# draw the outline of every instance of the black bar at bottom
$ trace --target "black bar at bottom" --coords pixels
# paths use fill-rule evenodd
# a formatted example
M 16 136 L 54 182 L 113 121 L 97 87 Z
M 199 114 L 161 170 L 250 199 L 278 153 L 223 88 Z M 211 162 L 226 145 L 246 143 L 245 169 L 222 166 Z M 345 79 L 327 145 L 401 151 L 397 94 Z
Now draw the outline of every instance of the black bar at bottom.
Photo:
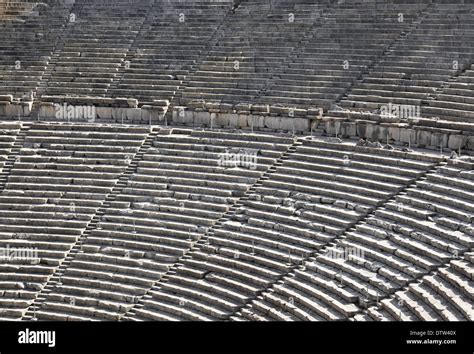
M 53 353 L 66 352 L 80 352 L 84 353 L 99 352 L 128 352 L 132 353 L 149 352 L 157 353 L 174 352 L 199 352 L 214 353 L 237 352 L 247 353 L 251 352 L 324 353 L 474 353 L 474 327 L 472 322 L 427 322 L 403 323 L 398 322 L 380 323 L 329 322 L 319 323 L 259 323 L 253 322 L 245 323 L 225 322 L 203 323 L 190 322 L 180 323 L 132 322 L 86 323 L 28 322 L 0 323 L 0 354 L 15 352 Z M 52 334 L 43 331 L 55 331 L 54 348 L 52 344 Z M 48 343 L 38 344 L 30 342 L 42 340 Z M 29 343 L 19 344 L 20 337 Z

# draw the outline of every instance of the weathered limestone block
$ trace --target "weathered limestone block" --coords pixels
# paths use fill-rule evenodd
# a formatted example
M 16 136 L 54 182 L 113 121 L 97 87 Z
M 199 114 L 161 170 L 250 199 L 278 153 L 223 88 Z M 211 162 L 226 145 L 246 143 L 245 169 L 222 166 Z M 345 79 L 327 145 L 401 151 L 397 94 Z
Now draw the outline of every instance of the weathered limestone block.
M 162 107 L 152 106 L 148 105 L 144 105 L 140 111 L 141 111 L 141 117 L 138 113 L 135 118 L 137 120 L 141 120 L 142 122 L 146 122 L 153 125 L 154 124 L 158 124 L 163 120 L 164 116 L 163 112 Z
M 310 120 L 306 118 L 296 118 L 295 121 L 295 130 L 299 132 L 306 132 L 310 131 Z
M 6 107 L 11 104 L 10 103 L 5 101 L 0 101 L 0 116 L 5 116 L 6 114 L 6 109 L 7 111 Z
M 141 122 L 146 122 L 150 123 L 150 122 L 152 119 L 152 111 L 150 107 L 151 106 L 146 105 L 142 106 L 142 107 L 140 119 Z M 156 122 L 151 122 L 151 124 L 157 124 L 158 122 L 154 121 Z
M 356 126 L 354 123 L 350 122 L 341 122 L 340 129 L 340 133 L 343 137 L 347 137 L 356 136 Z
M 97 117 L 100 119 L 111 119 L 112 117 L 112 108 L 110 107 L 97 107 L 96 109 Z
M 307 110 L 307 116 L 312 117 L 310 118 L 322 117 L 322 113 L 321 115 L 322 111 L 323 113 L 322 109 L 318 108 L 311 108 Z
M 371 124 L 369 127 L 368 131 L 370 135 L 369 139 L 375 141 L 382 140 L 386 138 L 386 128 L 381 126 L 378 124 Z
M 172 112 L 172 121 L 177 123 L 182 117 L 180 117 L 179 112 L 177 109 L 174 109 Z
M 20 111 L 20 115 L 23 117 L 29 117 L 31 113 L 32 106 L 32 102 L 28 102 L 24 101 L 18 104 L 18 110 Z
M 233 106 L 232 104 L 222 103 L 220 105 L 220 112 L 223 113 L 232 113 L 233 111 Z
M 6 106 L 5 107 L 5 113 L 7 116 L 16 117 L 19 115 L 21 116 L 23 113 L 22 108 L 20 105 L 16 104 L 11 104 Z
M 295 118 L 291 118 L 281 117 L 280 120 L 280 130 L 287 131 L 296 131 L 295 122 Z
M 180 107 L 175 107 L 172 114 L 172 121 L 179 124 L 184 124 L 187 122 L 192 124 L 193 118 L 186 117 L 187 113 L 193 113 L 186 110 L 186 107 L 184 107 L 178 106 Z
M 112 118 L 116 121 L 120 121 L 123 119 L 121 118 L 126 119 L 126 112 L 125 112 L 120 108 L 116 107 L 113 107 L 111 108 L 112 112 Z
M 191 111 L 184 111 L 184 122 L 188 124 L 194 124 L 194 118 L 195 112 Z
M 427 146 L 431 145 L 431 137 L 432 133 L 429 131 L 421 130 L 417 130 L 416 133 L 416 139 L 417 145 L 422 146 Z
M 279 106 L 270 106 L 270 113 L 275 114 L 279 116 L 281 115 L 288 114 L 289 111 L 287 107 Z
M 127 99 L 127 103 L 129 108 L 137 108 L 138 106 L 138 100 L 136 99 Z
M 474 150 L 474 136 L 469 136 L 467 140 L 467 149 L 472 150 Z
M 126 109 L 126 115 L 127 119 L 133 121 L 137 121 L 141 120 L 142 116 L 142 109 L 138 108 L 128 108 L 130 109 Z
M 408 143 L 415 144 L 416 142 L 416 131 L 406 128 L 401 128 L 400 131 L 400 141 L 403 143 Z
M 433 147 L 441 147 L 446 148 L 448 145 L 448 135 L 443 133 L 437 132 L 432 132 L 431 137 L 431 141 L 429 145 Z
M 220 103 L 216 102 L 206 102 L 205 105 L 205 109 L 210 110 L 219 110 L 220 106 Z
M 170 102 L 167 100 L 153 100 L 153 106 L 166 107 L 168 107 Z
M 195 125 L 200 126 L 206 125 L 210 123 L 210 113 L 208 112 L 195 112 L 194 117 L 194 123 Z
M 265 126 L 266 127 L 275 130 L 279 130 L 280 128 L 280 122 L 281 118 L 278 117 L 266 116 L 264 120 Z
M 215 124 L 221 126 L 225 127 L 229 126 L 230 122 L 228 113 L 218 113 L 216 118 L 215 120 Z
M 252 115 L 248 115 L 247 117 L 246 115 L 247 121 L 248 127 L 261 128 L 265 127 L 265 118 L 264 116 Z
M 0 95 L 0 102 L 12 102 L 13 100 L 13 96 L 11 95 Z
M 395 141 L 400 141 L 400 127 L 393 126 L 389 126 L 391 127 L 388 127 L 388 134 L 389 138 L 394 140 Z
M 39 111 L 40 117 L 49 118 L 55 118 L 56 116 L 56 111 L 53 103 L 47 102 L 43 102 L 40 107 Z
M 201 108 L 201 109 L 205 107 L 205 101 L 203 100 L 193 100 L 188 103 L 188 107 L 191 108 L 195 109 L 196 108 Z
M 280 125 L 280 130 L 286 131 L 305 132 L 309 131 L 310 127 L 309 126 L 309 120 L 304 118 L 289 118 L 281 117 L 280 119 L 279 117 Z
M 250 112 L 251 110 L 251 104 L 247 103 L 239 103 L 234 106 L 234 109 L 237 111 L 246 112 Z
M 256 104 L 251 106 L 253 107 L 251 108 L 252 112 L 259 113 L 268 113 L 270 112 L 270 108 L 269 105 Z
M 356 120 L 356 126 L 357 136 L 361 137 L 362 138 L 367 138 L 367 128 L 369 125 L 367 122 L 367 121 Z
M 467 144 L 468 137 L 463 135 L 457 135 L 453 134 L 449 136 L 448 143 L 448 148 L 455 150 L 455 149 L 464 148 Z
M 330 135 L 334 135 L 335 133 L 335 128 L 333 122 L 328 120 L 323 120 L 322 123 L 323 129 L 326 134 Z
M 209 125 L 212 126 L 216 126 L 217 124 L 216 125 L 217 118 L 217 114 L 213 112 L 211 113 L 210 114 L 210 118 Z
M 307 115 L 307 110 L 305 109 L 294 109 L 293 113 L 294 117 L 306 117 Z
M 224 127 L 228 127 L 230 123 L 229 114 L 229 113 L 211 113 L 211 117 L 213 114 L 215 115 L 214 122 L 213 124 L 216 125 Z
M 363 138 L 365 138 L 371 140 L 379 140 L 384 136 L 383 131 L 379 125 L 372 123 L 374 122 L 362 121 L 356 121 L 357 123 L 357 135 Z
M 232 127 L 237 127 L 238 125 L 238 115 L 234 113 L 227 113 L 223 114 L 224 118 L 228 123 L 227 124 Z

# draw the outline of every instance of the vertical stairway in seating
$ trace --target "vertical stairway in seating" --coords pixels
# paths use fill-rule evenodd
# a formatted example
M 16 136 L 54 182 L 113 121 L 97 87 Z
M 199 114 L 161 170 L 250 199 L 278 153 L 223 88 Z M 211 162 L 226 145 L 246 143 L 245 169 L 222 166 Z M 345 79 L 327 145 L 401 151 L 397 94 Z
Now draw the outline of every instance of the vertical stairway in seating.
M 101 206 L 88 224 L 78 240 L 69 251 L 66 257 L 55 271 L 43 288 L 39 292 L 35 300 L 30 305 L 24 315 L 22 320 L 36 320 L 35 312 L 40 309 L 42 305 L 45 301 L 49 293 L 53 291 L 56 285 L 61 284 L 61 277 L 74 259 L 76 255 L 82 251 L 82 244 L 86 241 L 92 230 L 96 229 L 100 224 L 100 220 L 107 210 L 116 199 L 118 195 L 122 193 L 123 189 L 127 187 L 127 183 L 137 170 L 139 161 L 141 161 L 147 150 L 151 147 L 153 142 L 159 133 L 159 128 L 153 128 L 150 132 L 140 148 L 134 156 L 127 168 L 118 179 L 115 186 L 105 199 Z
M 31 124 L 27 123 L 23 123 L 21 129 L 18 134 L 10 152 L 2 170 L 0 172 L 0 193 L 5 189 L 8 178 L 9 175 L 23 146 L 26 137 L 30 128 L 31 128 Z
M 31 113 L 31 118 L 34 120 L 39 118 L 39 111 L 41 100 L 42 95 L 46 92 L 48 85 L 50 79 L 56 67 L 58 60 L 66 42 L 70 34 L 75 26 L 75 22 L 71 20 L 71 15 L 77 16 L 80 12 L 83 7 L 84 7 L 84 3 L 75 3 L 70 10 L 69 15 L 65 19 L 61 34 L 58 36 L 53 53 L 39 84 L 34 98 L 33 105 Z

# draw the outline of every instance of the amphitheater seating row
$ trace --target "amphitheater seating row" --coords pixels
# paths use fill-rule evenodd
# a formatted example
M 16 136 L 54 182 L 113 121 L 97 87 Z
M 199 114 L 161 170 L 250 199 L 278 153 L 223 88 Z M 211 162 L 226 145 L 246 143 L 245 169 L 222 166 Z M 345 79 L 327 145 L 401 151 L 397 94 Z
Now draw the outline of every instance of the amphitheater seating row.
M 418 319 L 429 320 L 473 320 L 472 303 L 468 303 L 472 295 L 464 295 L 472 286 L 472 273 L 469 279 L 469 265 L 463 259 L 474 246 L 474 230 L 472 226 L 473 210 L 471 202 L 474 190 L 472 170 L 464 170 L 452 164 L 447 166 L 442 166 L 412 187 L 378 209 L 363 222 L 356 225 L 342 236 L 334 246 L 329 247 L 259 297 L 239 313 L 242 318 L 250 320 L 288 319 L 293 320 L 346 320 L 354 316 L 360 320 L 368 318 L 381 319 L 414 320 Z M 413 299 L 415 295 L 425 297 L 433 308 L 429 312 Z M 406 307 L 395 306 L 399 298 L 406 300 Z M 400 296 L 393 294 L 405 286 L 411 290 L 401 292 Z M 368 314 L 361 314 L 364 309 L 375 304 L 381 307 L 370 307 Z M 446 310 L 442 309 L 447 300 L 449 305 Z M 434 270 L 436 275 L 427 275 Z M 451 263 L 449 269 L 443 267 Z M 430 293 L 435 300 L 431 301 Z
M 353 318 L 357 321 L 438 321 L 474 321 L 473 297 L 474 289 L 473 275 L 474 261 L 473 252 L 464 253 L 464 257 L 452 261 L 445 267 L 441 268 L 433 274 L 423 277 L 418 283 L 412 284 L 405 290 L 396 292 L 394 296 L 380 301 L 378 305 L 368 309 L 367 313 L 357 315 Z
M 66 18 L 70 5 L 64 4 L 58 1 L 52 1 L 47 4 L 34 4 L 34 13 L 28 11 L 28 16 L 11 15 L 11 17 L 4 17 L 0 22 L 0 31 L 2 35 L 0 39 L 0 80 L 2 84 L 0 88 L 0 94 L 7 94 L 12 95 L 16 98 L 32 101 L 45 71 L 50 61 L 61 32 L 65 25 Z
M 410 155 L 400 151 L 389 151 L 380 149 L 376 152 L 349 144 L 340 144 L 310 139 L 298 142 L 291 154 L 271 170 L 271 175 L 262 179 L 239 203 L 239 209 L 219 220 L 219 225 L 211 230 L 199 245 L 183 258 L 175 271 L 154 287 L 146 297 L 123 318 L 128 320 L 173 319 L 196 320 L 226 319 L 255 297 L 329 243 L 397 193 L 432 167 L 439 159 L 421 155 Z
M 22 126 L 21 123 L 0 123 L 0 171 L 2 171 L 15 143 L 18 134 Z M 0 183 L 5 182 L 2 175 L 0 178 Z
M 152 104 L 156 100 L 171 100 L 179 88 L 186 80 L 189 74 L 193 72 L 219 29 L 231 9 L 232 1 L 188 1 L 184 2 L 162 1 L 155 2 L 154 6 L 147 15 L 146 24 L 142 27 L 125 59 L 129 63 L 128 67 L 122 69 L 122 76 L 115 85 L 107 93 L 108 97 L 132 97 L 139 100 L 139 105 Z
M 429 102 L 429 107 L 423 107 L 423 113 L 426 116 L 435 116 L 441 119 L 454 121 L 455 120 L 463 123 L 467 122 L 474 123 L 474 71 L 474 63 L 470 68 L 450 82 L 447 87 L 442 89 L 440 94 L 437 95 L 434 100 Z
M 289 56 L 305 38 L 315 22 L 317 13 L 329 7 L 329 2 L 323 2 L 316 4 L 301 0 L 294 1 L 263 2 L 254 0 L 244 2 L 235 10 L 235 14 L 229 17 L 218 36 L 218 41 L 215 46 L 211 48 L 196 72 L 192 75 L 186 87 L 178 93 L 179 104 L 184 105 L 193 100 L 202 100 L 228 103 L 233 102 L 248 102 L 258 95 L 260 91 L 264 90 L 268 81 L 277 74 Z
M 173 129 L 161 129 L 148 151 L 138 161 L 136 172 L 129 176 L 122 175 L 149 134 L 148 128 L 130 127 L 35 123 L 28 130 L 21 150 L 6 180 L 6 188 L 0 195 L 1 247 L 37 249 L 38 264 L 30 260 L 2 261 L 0 276 L 2 319 L 20 319 L 77 241 L 118 180 L 126 182 L 97 225 L 81 243 L 81 248 L 36 310 L 35 316 L 42 320 L 156 320 L 267 319 L 320 320 L 353 318 L 357 320 L 392 318 L 394 311 L 388 309 L 398 293 L 421 278 L 428 288 L 441 277 L 441 290 L 422 288 L 429 294 L 451 294 L 448 284 L 460 286 L 443 318 L 470 318 L 464 292 L 469 290 L 462 279 L 469 272 L 468 255 L 474 243 L 472 223 L 473 173 L 461 157 L 443 165 L 437 156 L 376 147 L 364 147 L 329 139 L 291 138 L 271 135 Z M 256 153 L 255 165 L 226 164 L 228 156 Z M 1 136 L 9 138 L 20 128 L 20 124 L 5 124 Z M 345 250 L 356 250 L 347 260 Z
M 314 105 L 328 109 L 332 103 L 337 102 L 351 86 L 374 62 L 378 61 L 395 39 L 412 24 L 418 13 L 426 7 L 426 2 L 387 3 L 382 1 L 366 2 L 343 1 L 322 15 L 319 26 L 315 26 L 304 43 L 302 49 L 292 58 L 289 64 L 258 100 L 264 103 L 272 103 L 277 102 L 303 108 Z M 399 20 L 399 13 L 403 14 L 403 21 Z
M 166 0 L 142 1 L 131 6 L 128 0 L 98 2 L 89 0 L 65 1 L 51 0 L 46 3 L 31 3 L 11 18 L 7 16 L 0 23 L 4 35 L 0 41 L 0 78 L 5 83 L 0 89 L 0 94 L 11 94 L 29 101 L 46 96 L 86 96 L 115 98 L 120 97 L 137 98 L 140 106 L 153 104 L 157 100 L 183 105 L 200 99 L 228 103 L 251 102 L 281 104 L 304 108 L 318 106 L 334 111 L 333 103 L 345 110 L 369 112 L 372 119 L 380 120 L 380 106 L 388 103 L 420 106 L 422 117 L 463 122 L 472 120 L 471 71 L 473 48 L 472 10 L 469 4 L 459 2 L 455 7 L 443 1 L 366 2 L 357 0 L 310 2 L 305 0 L 268 2 L 249 0 L 232 10 L 232 0 L 175 2 Z
M 1 298 L 0 303 L 2 319 L 20 319 L 48 279 L 62 262 L 102 203 L 115 185 L 118 178 L 126 169 L 148 134 L 148 129 L 144 127 L 124 127 L 36 123 L 32 125 L 7 179 L 5 188 L 0 195 L 0 247 L 5 250 L 30 252 L 28 257 L 14 257 L 12 261 L 2 258 L 0 277 Z
M 468 122 L 472 122 L 472 102 L 469 83 L 466 91 L 456 89 L 456 77 L 460 75 L 460 84 L 464 83 L 464 77 L 469 77 L 470 72 L 462 73 L 471 66 L 474 50 L 472 40 L 474 36 L 472 14 L 472 6 L 468 4 L 458 4 L 454 6 L 447 3 L 433 3 L 423 13 L 419 20 L 419 24 L 404 35 L 388 53 L 375 64 L 359 83 L 355 84 L 339 104 L 344 109 L 364 111 L 378 114 L 382 105 L 393 104 L 421 107 L 420 117 L 434 118 Z M 449 88 L 452 83 L 454 88 Z
M 46 95 L 83 96 L 104 97 L 107 91 L 119 74 L 119 70 L 123 63 L 128 52 L 145 20 L 145 16 L 151 7 L 151 1 L 141 1 L 132 5 L 129 1 L 96 1 L 80 0 L 75 2 L 67 19 L 60 43 L 57 47 L 51 65 L 51 71 L 45 86 L 40 93 Z
M 131 177 L 126 186 L 101 219 L 99 225 L 82 244 L 82 251 L 78 253 L 62 276 L 62 281 L 47 297 L 35 314 L 39 320 L 98 320 L 117 320 L 133 306 L 206 232 L 260 177 L 293 142 L 292 138 L 212 132 L 176 130 L 170 131 L 163 130 L 139 163 L 136 173 Z M 254 166 L 226 164 L 224 156 L 228 154 L 244 154 L 255 152 Z

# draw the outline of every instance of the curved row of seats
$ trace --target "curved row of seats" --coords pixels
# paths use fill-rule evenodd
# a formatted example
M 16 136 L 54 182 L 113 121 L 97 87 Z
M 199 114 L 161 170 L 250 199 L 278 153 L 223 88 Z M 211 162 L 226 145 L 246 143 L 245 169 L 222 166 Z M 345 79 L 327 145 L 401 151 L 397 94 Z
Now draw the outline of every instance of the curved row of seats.
M 17 122 L 11 123 L 2 122 L 0 125 L 0 171 L 2 171 L 15 143 L 17 136 L 19 132 L 22 127 L 22 124 Z M 0 176 L 0 184 L 5 182 L 4 176 Z
M 147 15 L 147 19 L 125 60 L 129 62 L 129 67 L 122 69 L 123 73 L 117 84 L 106 93 L 110 97 L 132 97 L 139 100 L 139 105 L 152 104 L 154 100 L 166 100 L 170 101 L 191 72 L 195 70 L 220 25 L 225 21 L 231 8 L 231 1 L 204 1 L 200 0 L 183 2 L 167 1 L 155 1 L 154 6 Z
M 369 308 L 366 314 L 358 314 L 353 318 L 357 321 L 454 321 L 474 321 L 474 279 L 473 275 L 474 263 L 474 254 L 470 252 L 464 254 L 464 256 L 452 261 L 446 266 L 433 273 L 422 278 L 419 282 L 409 285 L 407 289 L 397 292 L 390 298 L 381 300 L 377 306 Z
M 131 6 L 130 1 L 96 1 L 80 0 L 75 3 L 68 16 L 65 29 L 51 64 L 51 73 L 41 93 L 45 95 L 84 96 L 104 97 L 108 89 L 118 77 L 121 66 L 143 23 L 147 12 L 151 7 L 151 1 L 141 1 Z
M 305 139 L 295 144 L 295 150 L 289 156 L 272 168 L 270 175 L 263 178 L 239 203 L 239 208 L 219 221 L 219 226 L 210 231 L 202 243 L 183 258 L 175 272 L 157 285 L 125 318 L 129 320 L 160 319 L 206 320 L 213 319 L 227 319 L 241 307 L 299 265 L 308 257 L 320 250 L 334 239 L 431 168 L 439 160 L 426 156 L 410 155 L 404 152 L 356 147 L 351 144 Z
M 326 249 L 269 291 L 264 293 L 240 314 L 245 319 L 259 319 L 340 320 L 356 316 L 365 308 L 378 302 L 389 308 L 397 296 L 386 299 L 402 288 L 417 289 L 418 285 L 413 285 L 419 278 L 423 279 L 423 286 L 438 286 L 449 294 L 452 289 L 439 278 L 448 277 L 447 272 L 438 269 L 471 250 L 474 244 L 474 229 L 472 225 L 474 210 L 470 202 L 474 196 L 474 175 L 471 170 L 462 170 L 453 164 L 441 167 L 389 202 L 344 234 L 335 245 Z M 462 288 L 460 293 L 451 299 L 461 310 L 445 316 L 439 305 L 437 315 L 446 319 L 472 319 L 472 305 L 469 313 L 469 299 L 472 295 L 464 295 Z M 376 318 L 377 307 L 369 311 L 369 316 Z M 428 276 L 432 271 L 436 271 L 434 276 Z M 430 293 L 439 291 L 435 287 Z M 426 320 L 429 316 L 419 317 Z
M 178 94 L 180 104 L 184 105 L 193 100 L 202 99 L 208 101 L 233 103 L 238 102 L 249 102 L 263 90 L 274 75 L 276 75 L 289 56 L 306 37 L 316 20 L 315 16 L 317 12 L 325 10 L 329 6 L 329 2 L 311 4 L 304 0 L 290 1 L 265 2 L 254 0 L 243 2 L 228 19 L 218 35 L 218 42 L 210 50 L 195 73 L 191 75 L 188 84 Z
M 357 0 L 336 1 L 330 0 L 314 4 L 305 0 L 268 2 L 251 0 L 242 2 L 233 10 L 231 0 L 174 2 L 166 0 L 146 0 L 130 6 L 129 0 L 105 1 L 77 0 L 73 5 L 59 0 L 51 0 L 46 4 L 36 5 L 37 12 L 18 21 L 2 20 L 0 25 L 5 35 L 0 42 L 0 76 L 5 83 L 0 92 L 22 96 L 62 96 L 124 97 L 137 98 L 140 106 L 152 104 L 156 100 L 174 101 L 174 105 L 185 105 L 196 99 L 232 103 L 242 102 L 277 103 L 298 107 L 320 106 L 329 110 L 334 102 L 346 109 L 368 111 L 379 115 L 380 106 L 388 103 L 421 106 L 422 117 L 462 121 L 472 118 L 472 99 L 469 88 L 469 68 L 472 63 L 472 8 L 460 1 L 453 6 L 441 1 L 368 2 Z
M 107 210 L 100 223 L 82 243 L 82 251 L 78 253 L 61 277 L 61 283 L 48 295 L 35 315 L 41 320 L 97 320 L 116 320 L 136 303 L 206 232 L 260 177 L 293 142 L 291 138 L 228 133 L 191 131 L 174 129 L 169 131 L 163 130 L 138 164 L 137 170 L 129 180 L 126 186 Z M 254 165 L 225 163 L 225 154 L 245 154 L 247 150 L 255 153 Z
M 345 1 L 337 5 L 327 13 L 323 13 L 319 27 L 315 26 L 311 34 L 301 50 L 292 58 L 290 63 L 262 96 L 258 98 L 258 102 L 269 103 L 276 102 L 301 107 L 307 107 L 312 105 L 327 108 L 340 99 L 344 94 L 374 62 L 379 60 L 389 46 L 415 19 L 419 11 L 426 7 L 426 2 L 405 2 L 401 4 L 396 3 Z M 399 21 L 400 12 L 404 16 L 403 21 Z
M 474 64 L 463 73 L 450 82 L 449 82 L 448 86 L 442 89 L 440 94 L 436 95 L 435 100 L 429 102 L 429 107 L 423 107 L 423 114 L 426 116 L 435 116 L 445 120 L 455 120 L 464 123 L 469 122 L 474 124 Z
M 60 34 L 65 25 L 67 14 L 71 6 L 58 1 L 49 1 L 48 4 L 37 5 L 36 14 L 31 13 L 27 16 L 15 16 L 11 18 L 0 18 L 0 31 L 2 35 L 0 39 L 0 80 L 2 84 L 0 88 L 0 94 L 9 94 L 17 98 L 32 101 L 45 71 L 50 61 Z
M 148 129 L 144 127 L 110 126 L 35 123 L 30 128 L 25 138 L 23 146 L 7 178 L 6 186 L 0 195 L 0 246 L 6 258 L 2 258 L 0 276 L 0 319 L 20 319 L 28 307 L 79 238 L 88 223 L 100 207 L 120 176 L 126 169 L 148 134 Z M 25 257 L 17 257 L 16 254 L 25 254 Z
M 61 273 L 60 280 L 43 295 L 34 315 L 41 320 L 208 320 L 216 319 L 293 320 L 394 319 L 393 302 L 399 292 L 409 288 L 408 298 L 431 295 L 444 305 L 442 297 L 452 296 L 446 311 L 436 315 L 446 319 L 469 319 L 469 281 L 463 280 L 471 266 L 465 264 L 474 243 L 472 198 L 474 177 L 468 158 L 454 159 L 440 165 L 438 156 L 356 145 L 331 139 L 290 138 L 277 135 L 162 129 L 137 164 L 136 173 L 122 176 L 132 159 L 150 134 L 148 128 L 76 124 L 35 123 L 28 130 L 21 150 L 8 176 L 5 189 L 0 195 L 0 244 L 2 249 L 30 249 L 38 259 L 2 259 L 0 275 L 0 318 L 20 319 L 79 238 L 119 180 L 126 182 L 93 229 L 81 243 L 81 249 Z M 21 124 L 5 124 L 2 136 L 18 133 Z M 424 310 L 403 318 L 430 318 Z
M 473 29 L 472 8 L 471 4 L 462 4 L 432 3 L 420 18 L 418 26 L 408 33 L 380 60 L 370 70 L 360 83 L 355 84 L 345 98 L 340 102 L 340 106 L 353 110 L 360 110 L 372 112 L 378 112 L 381 106 L 389 103 L 401 105 L 421 106 L 421 117 L 435 117 L 447 120 L 453 120 L 465 122 L 472 122 L 472 100 L 470 91 L 455 91 L 456 86 L 443 92 L 463 70 L 471 67 L 474 51 L 473 43 L 474 33 Z

